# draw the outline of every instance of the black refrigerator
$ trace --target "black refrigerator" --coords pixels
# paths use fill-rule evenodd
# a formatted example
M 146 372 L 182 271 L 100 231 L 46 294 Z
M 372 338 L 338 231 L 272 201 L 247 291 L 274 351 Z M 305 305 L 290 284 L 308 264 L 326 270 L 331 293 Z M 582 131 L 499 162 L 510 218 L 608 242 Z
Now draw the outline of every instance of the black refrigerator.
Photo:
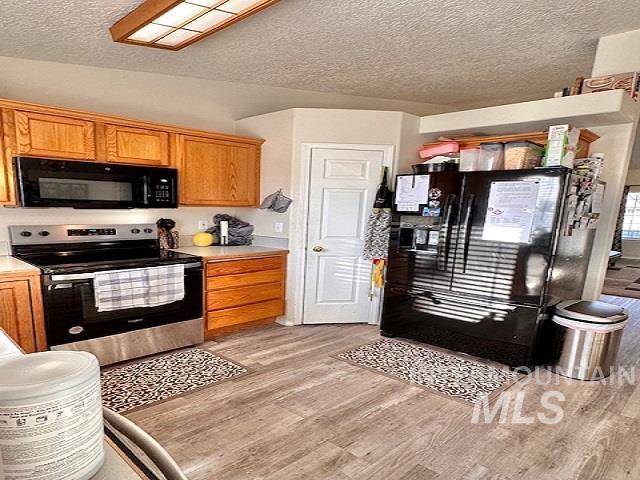
M 594 229 L 571 230 L 568 226 L 575 211 L 568 200 L 575 191 L 575 178 L 570 170 L 563 168 L 540 168 L 529 170 L 485 171 L 477 172 L 442 172 L 429 174 L 428 197 L 412 202 L 394 203 L 393 218 L 381 328 L 382 336 L 403 337 L 493 360 L 515 367 L 536 365 L 544 361 L 545 344 L 544 329 L 555 304 L 564 299 L 581 298 L 593 240 Z M 502 201 L 513 202 L 509 195 L 509 188 L 530 188 L 535 184 L 535 194 L 529 193 L 531 210 L 521 218 L 507 214 L 493 204 L 501 193 Z M 415 182 L 415 176 L 407 175 L 396 178 L 396 196 L 402 188 L 399 183 Z M 488 211 L 495 215 L 503 214 L 496 230 Z M 514 229 L 510 222 L 524 222 L 524 228 Z

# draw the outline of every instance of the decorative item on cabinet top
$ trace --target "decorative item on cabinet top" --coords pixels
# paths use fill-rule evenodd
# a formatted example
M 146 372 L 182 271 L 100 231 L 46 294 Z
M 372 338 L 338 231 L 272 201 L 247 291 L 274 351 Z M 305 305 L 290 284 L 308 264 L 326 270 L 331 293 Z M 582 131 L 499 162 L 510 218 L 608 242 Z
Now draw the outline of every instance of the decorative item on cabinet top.
M 181 203 L 187 205 L 218 206 L 259 206 L 260 163 L 262 139 L 232 135 L 76 110 L 4 99 L 0 99 L 0 153 L 0 205 L 16 205 L 16 192 L 12 162 L 14 156 L 31 156 L 70 160 L 91 161 L 160 167 L 174 166 L 181 170 Z

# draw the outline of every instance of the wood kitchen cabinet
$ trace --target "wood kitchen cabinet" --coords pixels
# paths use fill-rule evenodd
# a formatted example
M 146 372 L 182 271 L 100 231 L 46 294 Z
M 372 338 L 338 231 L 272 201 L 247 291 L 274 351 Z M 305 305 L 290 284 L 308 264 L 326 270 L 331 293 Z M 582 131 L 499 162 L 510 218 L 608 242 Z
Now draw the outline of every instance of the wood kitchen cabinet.
M 286 273 L 286 250 L 281 253 L 250 258 L 228 259 L 208 259 L 206 265 L 206 336 L 211 337 L 218 333 L 225 333 L 230 330 L 272 321 L 284 314 L 285 304 Z
M 187 205 L 241 206 L 259 206 L 260 164 L 260 143 L 246 143 L 198 136 L 178 135 L 176 142 L 176 155 L 180 176 L 180 203 Z
M 6 144 L 4 124 L 2 120 L 2 110 L 0 110 L 0 205 L 5 204 L 11 204 L 13 201 L 13 184 L 12 180 L 13 178 L 9 162 L 4 162 L 5 154 L 8 151 L 5 147 Z
M 55 157 L 84 160 L 96 160 L 96 139 L 95 134 L 96 126 L 95 122 L 71 117 L 38 113 L 25 111 L 14 111 L 16 138 L 16 153 L 33 156 Z
M 27 353 L 46 350 L 42 302 L 40 287 L 39 275 L 3 274 L 0 278 L 0 327 Z
M 13 159 L 16 155 L 161 167 L 176 166 L 180 169 L 181 182 L 179 196 L 182 204 L 206 206 L 255 206 L 259 205 L 260 160 L 262 140 L 111 116 L 15 101 L 0 99 L 0 205 L 16 205 Z
M 170 165 L 169 133 L 164 131 L 108 124 L 105 127 L 106 149 L 106 158 L 108 162 L 157 166 L 166 166 Z

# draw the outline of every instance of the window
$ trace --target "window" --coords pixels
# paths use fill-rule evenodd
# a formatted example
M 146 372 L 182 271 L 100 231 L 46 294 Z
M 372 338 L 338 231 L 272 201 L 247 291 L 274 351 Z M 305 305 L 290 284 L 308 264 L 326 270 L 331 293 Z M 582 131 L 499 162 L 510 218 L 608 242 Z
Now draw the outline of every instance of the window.
M 640 192 L 629 192 L 626 200 L 622 233 L 622 238 L 626 240 L 640 240 Z

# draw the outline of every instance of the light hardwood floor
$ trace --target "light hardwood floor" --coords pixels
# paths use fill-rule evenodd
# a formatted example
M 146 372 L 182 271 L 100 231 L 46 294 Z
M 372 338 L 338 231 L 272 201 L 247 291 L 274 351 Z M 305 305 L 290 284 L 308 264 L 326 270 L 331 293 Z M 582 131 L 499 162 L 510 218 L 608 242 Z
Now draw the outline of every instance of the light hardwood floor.
M 239 333 L 203 346 L 250 368 L 254 373 L 127 415 L 157 438 L 177 460 L 191 480 L 288 480 L 292 479 L 369 480 L 487 480 L 528 479 L 533 480 L 640 479 L 640 388 L 634 385 L 613 386 L 594 383 L 569 382 L 556 386 L 517 384 L 511 390 L 526 392 L 523 414 L 534 414 L 540 410 L 539 398 L 546 390 L 559 390 L 565 395 L 564 418 L 558 425 L 532 424 L 472 424 L 472 408 L 393 379 L 359 368 L 336 359 L 332 355 L 379 338 L 376 327 L 366 325 L 273 327 Z M 640 366 L 640 301 L 608 297 L 604 299 L 632 309 L 632 321 L 625 334 L 620 356 L 623 367 Z

